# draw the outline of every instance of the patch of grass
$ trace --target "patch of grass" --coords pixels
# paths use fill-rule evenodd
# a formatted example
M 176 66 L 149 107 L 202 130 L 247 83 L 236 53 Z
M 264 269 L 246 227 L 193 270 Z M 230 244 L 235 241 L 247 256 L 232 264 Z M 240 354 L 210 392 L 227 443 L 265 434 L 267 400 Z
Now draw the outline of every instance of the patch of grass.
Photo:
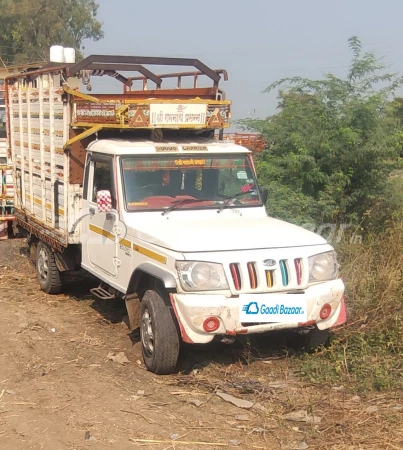
M 339 383 L 363 392 L 402 388 L 403 382 L 403 222 L 397 222 L 382 234 L 368 236 L 362 245 L 344 245 L 338 249 L 341 261 L 344 280 L 346 284 L 346 299 L 348 311 L 348 324 L 334 333 L 328 346 L 315 354 L 302 356 L 298 361 L 298 372 L 313 383 Z

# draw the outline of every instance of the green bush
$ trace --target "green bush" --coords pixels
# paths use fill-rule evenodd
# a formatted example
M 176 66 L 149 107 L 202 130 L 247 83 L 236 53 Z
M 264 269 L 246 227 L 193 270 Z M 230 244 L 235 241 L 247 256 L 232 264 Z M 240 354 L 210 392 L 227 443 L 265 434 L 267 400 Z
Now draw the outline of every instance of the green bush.
M 359 40 L 355 36 L 348 41 L 353 55 L 349 71 L 344 79 L 328 74 L 318 81 L 298 77 L 280 80 L 268 87 L 267 92 L 280 87 L 278 112 L 268 118 L 239 121 L 244 128 L 263 134 L 266 141 L 266 150 L 254 157 L 260 184 L 269 188 L 270 194 L 267 206 L 269 214 L 298 224 L 312 224 L 318 226 L 325 223 L 354 225 L 346 233 L 346 237 L 352 237 L 354 233 L 364 236 L 362 244 L 349 244 L 360 241 L 347 239 L 337 245 L 343 277 L 346 284 L 346 299 L 348 310 L 348 323 L 333 334 L 329 346 L 314 354 L 302 356 L 297 363 L 298 371 L 313 382 L 321 384 L 328 382 L 342 383 L 363 391 L 401 388 L 403 384 L 403 175 L 402 167 L 403 147 L 403 99 L 393 98 L 397 89 L 403 84 L 403 77 L 384 73 L 384 67 L 372 53 L 364 53 Z
M 338 78 L 329 73 L 319 80 L 311 80 L 299 77 L 281 80 L 268 87 L 267 91 L 282 88 L 279 94 L 279 112 L 266 119 L 248 119 L 239 122 L 244 128 L 263 134 L 267 144 L 266 150 L 255 158 L 260 184 L 267 186 L 271 192 L 267 207 L 271 215 L 297 223 L 312 222 L 319 224 L 326 222 L 361 223 L 371 209 L 377 206 L 380 199 L 388 199 L 387 180 L 389 175 L 399 167 L 403 141 L 403 106 L 400 100 L 391 101 L 396 89 L 403 84 L 402 78 L 392 74 L 385 74 L 383 66 L 372 53 L 363 53 L 360 41 L 354 37 L 348 41 L 353 54 L 351 66 L 345 79 Z

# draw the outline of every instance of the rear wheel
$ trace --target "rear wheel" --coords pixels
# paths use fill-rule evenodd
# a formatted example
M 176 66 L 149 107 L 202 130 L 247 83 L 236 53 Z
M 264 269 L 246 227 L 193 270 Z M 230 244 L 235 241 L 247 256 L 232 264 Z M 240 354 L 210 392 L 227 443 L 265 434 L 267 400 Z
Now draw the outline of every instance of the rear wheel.
M 37 247 L 36 256 L 36 267 L 38 280 L 41 288 L 45 293 L 51 294 L 55 294 L 59 293 L 61 289 L 61 285 L 60 274 L 57 268 L 54 255 L 52 251 L 48 245 L 41 241 L 40 241 Z
M 177 364 L 179 353 L 180 345 L 178 332 L 176 327 L 172 310 L 163 299 L 167 300 L 166 293 L 160 290 L 147 290 L 144 295 L 141 302 L 140 313 L 140 330 L 143 359 L 148 370 L 157 374 L 170 374 L 174 372 Z

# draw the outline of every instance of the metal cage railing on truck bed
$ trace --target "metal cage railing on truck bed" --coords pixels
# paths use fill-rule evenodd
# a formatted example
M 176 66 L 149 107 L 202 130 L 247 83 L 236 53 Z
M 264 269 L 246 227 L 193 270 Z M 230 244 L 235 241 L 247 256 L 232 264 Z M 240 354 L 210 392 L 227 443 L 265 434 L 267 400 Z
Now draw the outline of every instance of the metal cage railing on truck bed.
M 74 129 L 82 129 L 82 133 L 78 133 L 66 143 L 66 147 L 103 129 L 168 129 L 221 130 L 230 126 L 231 102 L 225 99 L 225 92 L 219 88 L 219 82 L 223 78 L 225 82 L 228 78 L 225 70 L 213 70 L 198 60 L 186 58 L 145 57 L 131 56 L 92 55 L 75 64 L 57 63 L 48 63 L 39 70 L 6 78 L 9 85 L 19 78 L 25 78 L 29 83 L 40 75 L 48 73 L 60 74 L 62 80 L 60 88 L 67 95 L 66 100 L 70 102 L 71 108 L 70 126 Z M 109 76 L 121 82 L 124 86 L 122 94 L 100 94 L 90 95 L 79 90 L 80 86 L 79 79 L 89 90 L 92 76 Z M 193 67 L 197 70 L 193 72 L 176 72 L 157 75 L 144 65 L 152 66 Z M 120 72 L 137 72 L 142 75 L 138 77 L 126 77 Z M 185 87 L 182 80 L 193 77 L 193 86 Z M 210 84 L 206 86 L 200 85 L 200 79 L 209 80 Z M 142 81 L 140 89 L 134 89 L 137 81 Z M 177 79 L 173 86 L 167 86 L 170 80 Z

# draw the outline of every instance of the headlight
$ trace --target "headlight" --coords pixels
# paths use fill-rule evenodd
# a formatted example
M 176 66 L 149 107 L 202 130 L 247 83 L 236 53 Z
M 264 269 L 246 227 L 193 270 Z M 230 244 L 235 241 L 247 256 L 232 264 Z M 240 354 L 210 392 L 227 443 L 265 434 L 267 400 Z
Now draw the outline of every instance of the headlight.
M 333 251 L 328 252 L 316 255 L 309 258 L 309 263 L 310 275 L 309 280 L 310 282 L 331 280 L 337 278 L 338 274 L 337 254 Z
M 225 290 L 229 288 L 222 264 L 202 262 L 188 261 L 177 261 L 176 266 L 181 284 L 182 288 L 186 291 L 198 291 L 221 290 Z

